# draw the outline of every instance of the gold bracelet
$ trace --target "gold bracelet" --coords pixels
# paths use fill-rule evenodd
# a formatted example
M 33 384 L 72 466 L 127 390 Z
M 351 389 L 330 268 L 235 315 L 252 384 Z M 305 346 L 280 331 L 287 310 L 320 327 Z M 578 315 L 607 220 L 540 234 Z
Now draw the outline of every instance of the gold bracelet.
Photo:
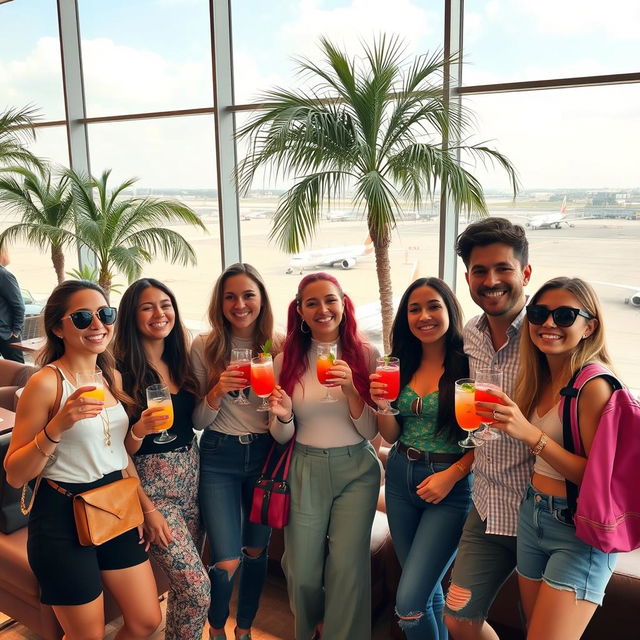
M 38 451 L 44 456 L 49 459 L 49 464 L 53 463 L 56 460 L 55 455 L 46 453 L 44 450 L 42 450 L 38 442 L 37 441 L 37 433 L 33 440 L 34 443 Z
M 535 456 L 539 455 L 545 447 L 548 442 L 548 438 L 546 434 L 541 430 L 541 436 L 537 443 L 534 447 L 530 449 L 530 453 Z
M 151 513 L 157 511 L 157 507 L 155 507 L 147 511 L 143 511 L 143 514 L 146 515 Z
M 460 461 L 454 462 L 454 466 L 458 468 L 463 474 L 463 475 L 467 475 L 468 474 L 470 469 L 465 467 Z

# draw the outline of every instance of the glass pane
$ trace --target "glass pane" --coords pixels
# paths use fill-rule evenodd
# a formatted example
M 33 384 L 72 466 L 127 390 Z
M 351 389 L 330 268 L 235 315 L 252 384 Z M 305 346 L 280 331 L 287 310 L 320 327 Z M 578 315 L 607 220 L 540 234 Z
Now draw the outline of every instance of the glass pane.
M 465 50 L 464 85 L 469 85 L 605 74 L 639 72 L 640 42 L 637 35 L 640 22 L 640 4 L 634 0 L 612 0 L 604 4 L 599 0 L 528 0 L 520 2 L 506 2 L 498 0 L 465 0 L 464 43 Z
M 492 139 L 492 144 L 514 161 L 523 186 L 514 204 L 510 199 L 502 172 L 477 170 L 486 189 L 491 213 L 527 225 L 533 276 L 527 290 L 532 293 L 549 278 L 557 276 L 579 276 L 593 284 L 604 306 L 607 337 L 616 369 L 631 387 L 640 387 L 640 309 L 629 302 L 640 292 L 640 266 L 637 255 L 640 244 L 640 192 L 637 179 L 637 157 L 640 127 L 640 84 L 479 96 L 467 100 L 478 116 L 479 140 Z M 468 316 L 476 314 L 477 309 L 470 299 L 463 279 L 464 267 L 460 261 L 458 292 Z
M 55 127 L 40 127 L 36 128 L 36 140 L 30 146 L 30 150 L 37 156 L 45 160 L 54 166 L 60 166 L 69 167 L 69 162 L 67 136 L 67 131 L 66 126 L 57 126 Z
M 143 275 L 156 278 L 166 283 L 174 292 L 180 304 L 181 313 L 190 329 L 200 329 L 204 324 L 207 306 L 213 282 L 220 272 L 221 260 L 217 205 L 213 118 L 208 116 L 186 117 L 89 125 L 92 174 L 98 177 L 104 169 L 114 169 L 108 181 L 113 187 L 136 175 L 140 179 L 129 192 L 139 196 L 175 197 L 195 210 L 207 227 L 208 233 L 184 224 L 176 224 L 170 227 L 185 237 L 193 247 L 197 256 L 197 266 L 179 266 L 158 259 L 143 268 Z M 126 283 L 124 276 L 118 275 L 115 280 L 124 290 Z
M 351 51 L 359 51 L 361 40 L 371 41 L 373 36 L 380 33 L 397 34 L 406 40 L 408 54 L 422 53 L 427 50 L 441 49 L 443 44 L 443 2 L 439 0 L 400 0 L 391 3 L 386 0 L 329 0 L 321 3 L 283 0 L 273 0 L 267 3 L 260 0 L 232 0 L 232 14 L 235 102 L 239 104 L 255 101 L 260 92 L 277 86 L 288 87 L 300 86 L 302 80 L 295 75 L 295 63 L 292 58 L 317 56 L 319 37 L 324 36 Z
M 4 111 L 6 107 L 22 107 L 30 103 L 39 108 L 41 120 L 59 120 L 65 117 L 56 2 L 52 0 L 41 0 L 35 8 L 33 3 L 26 0 L 16 0 L 12 2 L 0 5 L 0 110 Z
M 80 0 L 79 5 L 87 112 L 91 117 L 127 113 L 138 113 L 212 106 L 213 101 L 208 0 L 193 0 L 187 3 L 162 0 L 113 0 L 106 2 Z

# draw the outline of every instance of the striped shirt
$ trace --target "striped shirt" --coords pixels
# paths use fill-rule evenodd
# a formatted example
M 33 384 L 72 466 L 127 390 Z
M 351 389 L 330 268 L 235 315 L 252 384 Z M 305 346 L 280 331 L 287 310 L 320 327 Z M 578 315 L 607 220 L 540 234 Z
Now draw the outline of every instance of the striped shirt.
M 527 445 L 503 433 L 499 439 L 490 441 L 475 449 L 474 471 L 473 502 L 482 520 L 486 520 L 486 534 L 516 536 L 519 506 L 532 472 L 533 461 Z M 486 315 L 482 314 L 471 319 L 464 328 L 464 350 L 469 359 L 470 378 L 474 378 L 476 370 L 482 367 L 493 367 L 503 369 L 503 391 L 511 397 L 514 391 L 518 367 L 519 333 L 525 313 L 524 307 L 507 330 L 507 342 L 496 351 L 493 346 Z

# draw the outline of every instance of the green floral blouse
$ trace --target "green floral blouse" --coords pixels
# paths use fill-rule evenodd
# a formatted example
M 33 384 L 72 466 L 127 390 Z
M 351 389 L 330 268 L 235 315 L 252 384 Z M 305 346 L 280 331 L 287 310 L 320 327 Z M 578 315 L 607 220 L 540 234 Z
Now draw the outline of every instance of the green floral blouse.
M 421 397 L 407 384 L 402 390 L 398 398 L 397 407 L 403 419 L 403 425 L 400 440 L 404 445 L 424 451 L 435 453 L 460 453 L 464 451 L 455 443 L 449 440 L 444 433 L 435 434 L 438 414 L 438 390 Z

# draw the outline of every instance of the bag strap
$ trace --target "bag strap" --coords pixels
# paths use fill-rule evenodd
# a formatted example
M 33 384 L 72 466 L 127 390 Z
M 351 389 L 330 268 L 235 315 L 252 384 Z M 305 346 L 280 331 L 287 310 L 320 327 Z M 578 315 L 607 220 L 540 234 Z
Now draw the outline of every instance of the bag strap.
M 282 480 L 286 481 L 289 471 L 292 454 L 295 442 L 295 434 L 290 440 L 279 458 L 273 471 L 269 476 L 269 479 L 276 480 L 280 469 L 284 462 L 284 468 L 282 474 Z M 261 474 L 262 476 L 266 476 L 271 458 L 276 448 L 278 443 L 274 442 L 271 447 Z
M 26 496 L 28 485 L 28 483 L 25 483 L 22 488 L 20 507 L 23 515 L 28 515 L 32 509 L 38 489 L 42 480 L 43 471 L 37 476 L 33 491 L 28 505 L 26 505 Z M 58 412 L 60 408 L 63 388 L 62 381 L 62 374 L 59 368 L 54 365 L 49 365 L 56 373 L 57 385 L 55 401 L 48 414 L 47 423 L 48 424 Z
M 560 409 L 562 418 L 564 448 L 577 455 L 584 456 L 585 452 L 579 428 L 578 411 L 578 400 L 580 392 L 587 382 L 597 377 L 603 377 L 613 387 L 614 391 L 624 388 L 623 384 L 615 377 L 609 369 L 597 363 L 591 363 L 584 366 L 573 375 L 566 387 L 562 388 L 560 392 L 561 398 L 561 405 Z M 565 483 L 569 510 L 574 514 L 577 508 L 578 486 L 565 478 Z

